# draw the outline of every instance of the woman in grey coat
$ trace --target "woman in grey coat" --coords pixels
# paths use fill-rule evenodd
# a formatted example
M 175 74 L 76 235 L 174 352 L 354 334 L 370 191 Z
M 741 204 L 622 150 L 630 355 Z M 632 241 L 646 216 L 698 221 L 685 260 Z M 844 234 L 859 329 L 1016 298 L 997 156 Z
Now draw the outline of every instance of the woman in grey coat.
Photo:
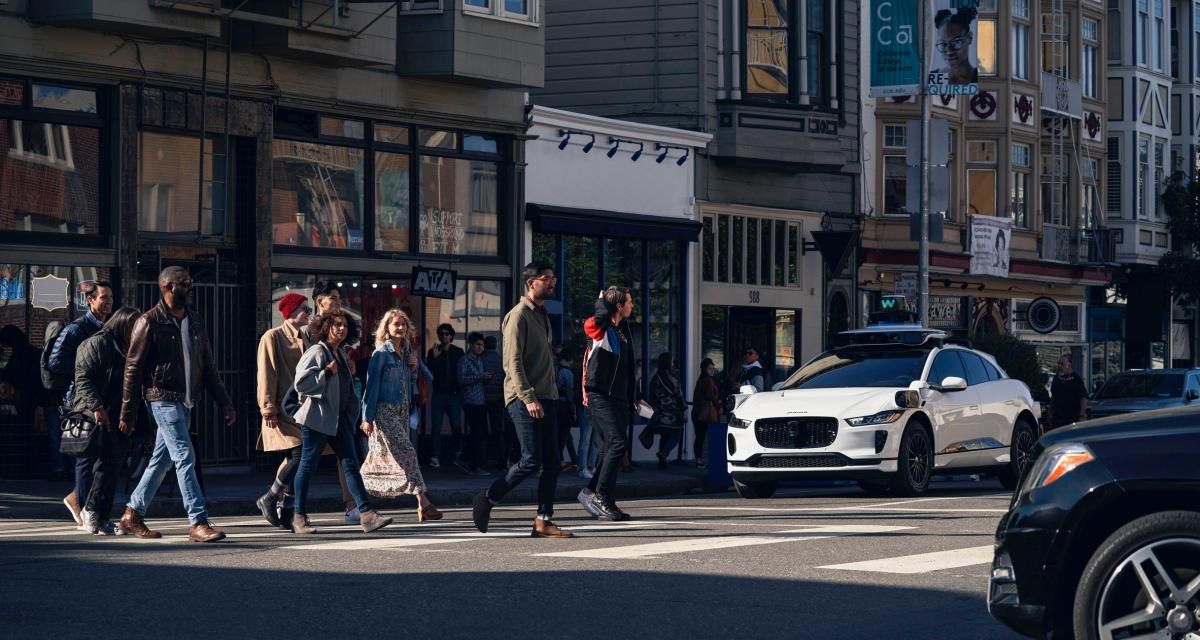
M 381 517 L 371 506 L 361 478 L 355 440 L 355 432 L 359 423 L 360 405 L 354 391 L 353 381 L 344 351 L 340 348 L 348 333 L 348 325 L 344 312 L 339 310 L 313 316 L 309 324 L 310 335 L 319 340 L 305 351 L 297 366 L 295 386 L 301 406 L 294 417 L 301 427 L 302 443 L 301 461 L 295 479 L 295 512 L 292 523 L 295 533 L 312 534 L 317 531 L 309 522 L 306 509 L 308 485 L 324 447 L 327 443 L 339 459 L 348 489 L 355 501 L 360 514 L 360 523 L 364 532 L 372 532 L 390 524 L 393 519 Z

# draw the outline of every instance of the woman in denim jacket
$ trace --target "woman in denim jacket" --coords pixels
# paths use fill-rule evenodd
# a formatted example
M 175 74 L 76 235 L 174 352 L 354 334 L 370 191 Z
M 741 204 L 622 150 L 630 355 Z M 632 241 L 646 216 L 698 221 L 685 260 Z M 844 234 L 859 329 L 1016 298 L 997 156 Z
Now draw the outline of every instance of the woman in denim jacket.
M 420 365 L 419 360 L 411 350 L 413 331 L 410 320 L 406 313 L 398 309 L 392 309 L 385 313 L 376 332 L 376 346 L 369 363 L 363 407 L 363 430 L 369 437 L 368 453 L 362 467 L 362 477 L 367 490 L 373 495 L 391 497 L 414 494 L 418 500 L 418 521 L 440 520 L 443 516 L 429 500 L 415 450 L 409 436 L 409 416 L 412 405 L 414 374 Z

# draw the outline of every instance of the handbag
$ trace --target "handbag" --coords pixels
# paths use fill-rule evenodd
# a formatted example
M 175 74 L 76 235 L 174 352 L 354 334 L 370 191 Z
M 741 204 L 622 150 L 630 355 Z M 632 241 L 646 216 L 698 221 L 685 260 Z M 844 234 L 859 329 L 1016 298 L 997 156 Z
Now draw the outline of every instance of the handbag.
M 83 454 L 93 445 L 100 433 L 99 425 L 89 412 L 79 411 L 72 411 L 62 416 L 60 421 L 61 435 L 60 454 L 76 456 Z

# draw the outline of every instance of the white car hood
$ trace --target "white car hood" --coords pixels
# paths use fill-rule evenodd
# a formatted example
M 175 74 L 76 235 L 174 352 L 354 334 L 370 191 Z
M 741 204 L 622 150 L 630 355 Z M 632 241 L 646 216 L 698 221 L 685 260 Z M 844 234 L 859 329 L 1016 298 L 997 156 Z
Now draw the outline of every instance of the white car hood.
M 807 389 L 761 392 L 748 396 L 734 411 L 739 418 L 753 420 L 762 418 L 796 416 L 829 417 L 845 418 L 871 415 L 882 410 L 897 408 L 895 402 L 895 393 L 904 389 L 898 388 L 849 388 Z

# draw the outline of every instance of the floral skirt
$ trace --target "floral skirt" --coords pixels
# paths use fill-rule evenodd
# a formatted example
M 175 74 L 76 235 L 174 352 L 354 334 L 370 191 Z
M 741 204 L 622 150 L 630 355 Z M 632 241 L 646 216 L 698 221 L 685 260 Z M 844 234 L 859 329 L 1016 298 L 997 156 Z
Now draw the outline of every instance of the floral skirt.
M 386 497 L 424 493 L 426 488 L 419 466 L 417 455 L 409 435 L 409 410 L 404 404 L 378 403 L 374 432 L 369 437 L 369 449 L 365 460 L 361 466 L 361 474 L 366 491 L 375 496 Z

